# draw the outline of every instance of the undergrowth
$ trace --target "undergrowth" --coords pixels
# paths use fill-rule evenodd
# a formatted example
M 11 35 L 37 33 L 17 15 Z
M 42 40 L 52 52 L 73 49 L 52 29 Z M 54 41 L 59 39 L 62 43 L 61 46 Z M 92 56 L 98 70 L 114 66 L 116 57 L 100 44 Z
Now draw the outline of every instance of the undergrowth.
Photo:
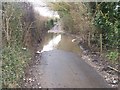
M 7 46 L 9 47 L 4 47 L 3 51 L 2 52 L 2 60 L 3 58 L 2 63 L 2 80 L 3 78 L 2 83 L 2 87 L 7 87 L 12 88 L 19 87 L 19 82 L 22 77 L 23 77 L 24 73 L 24 69 L 26 65 L 27 65 L 29 60 L 30 60 L 31 55 L 29 51 L 27 50 L 28 49 L 24 50 L 19 46 L 13 46 L 11 47 Z
M 118 63 L 119 52 L 117 51 L 111 51 L 107 53 L 106 57 L 113 63 Z

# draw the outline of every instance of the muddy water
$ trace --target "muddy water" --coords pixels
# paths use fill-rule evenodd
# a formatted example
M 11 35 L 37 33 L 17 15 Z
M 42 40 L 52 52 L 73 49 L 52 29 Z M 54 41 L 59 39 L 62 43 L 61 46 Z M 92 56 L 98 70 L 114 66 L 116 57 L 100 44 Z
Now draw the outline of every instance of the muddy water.
M 73 38 L 69 36 L 64 34 L 58 34 L 60 33 L 57 34 L 53 33 L 49 33 L 47 34 L 46 35 L 41 44 L 40 46 L 39 44 L 39 49 L 37 50 L 41 50 L 41 52 L 49 51 L 57 49 L 57 50 L 61 50 L 75 53 L 80 54 L 81 53 L 81 49 L 80 48 L 77 44 L 77 43 L 71 41 L 75 38 Z

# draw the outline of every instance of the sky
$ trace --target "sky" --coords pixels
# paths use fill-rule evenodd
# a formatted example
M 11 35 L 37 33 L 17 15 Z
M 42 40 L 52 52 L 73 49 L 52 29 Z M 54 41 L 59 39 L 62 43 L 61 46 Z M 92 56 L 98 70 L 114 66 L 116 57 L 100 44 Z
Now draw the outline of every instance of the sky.
M 59 16 L 57 12 L 51 10 L 47 7 L 45 7 L 47 2 L 45 2 L 42 0 L 35 0 L 31 2 L 31 0 L 27 0 L 33 4 L 35 11 L 38 11 L 39 14 L 43 16 L 50 17 L 55 17 L 59 18 Z

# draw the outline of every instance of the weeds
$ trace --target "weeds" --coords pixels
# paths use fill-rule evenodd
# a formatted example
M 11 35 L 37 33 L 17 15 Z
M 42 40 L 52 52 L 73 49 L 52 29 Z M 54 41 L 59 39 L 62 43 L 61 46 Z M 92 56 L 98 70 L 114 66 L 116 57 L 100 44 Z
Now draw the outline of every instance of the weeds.
M 107 58 L 112 61 L 112 63 L 118 62 L 117 61 L 119 54 L 117 51 L 112 51 L 110 52 L 106 55 Z
M 18 80 L 19 82 L 20 78 L 22 78 L 24 74 L 24 70 L 23 70 L 27 64 L 30 58 L 29 59 L 30 55 L 30 54 L 28 50 L 24 51 L 26 50 L 21 50 L 23 49 L 18 46 L 16 48 L 12 46 L 13 47 L 6 47 L 3 49 L 2 56 L 3 61 L 2 62 L 2 77 L 3 81 L 2 83 L 3 87 L 7 87 L 12 88 L 19 87 L 18 83 L 19 84 Z

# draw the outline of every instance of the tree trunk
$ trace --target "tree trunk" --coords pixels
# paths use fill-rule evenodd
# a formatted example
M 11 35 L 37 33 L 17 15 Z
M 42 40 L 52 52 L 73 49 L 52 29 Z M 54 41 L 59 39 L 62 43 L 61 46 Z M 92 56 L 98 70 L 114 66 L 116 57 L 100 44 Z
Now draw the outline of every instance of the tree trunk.
M 101 54 L 103 49 L 102 42 L 102 34 L 100 34 L 100 52 Z
M 6 18 L 6 34 L 7 42 L 8 44 L 10 39 L 9 36 L 9 19 Z

